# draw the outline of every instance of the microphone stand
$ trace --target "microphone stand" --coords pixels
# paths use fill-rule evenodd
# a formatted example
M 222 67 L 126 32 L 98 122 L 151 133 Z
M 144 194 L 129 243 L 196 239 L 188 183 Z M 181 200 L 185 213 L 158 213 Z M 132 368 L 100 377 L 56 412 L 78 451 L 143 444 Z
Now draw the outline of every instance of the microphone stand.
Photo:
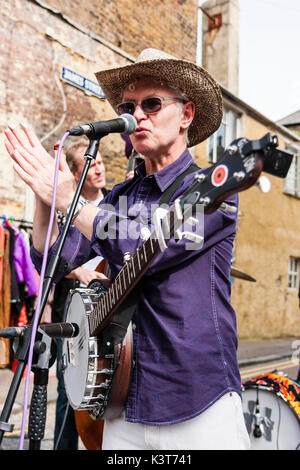
M 51 353 L 49 349 L 52 343 L 48 341 L 49 336 L 43 333 L 43 341 L 39 340 L 35 343 L 34 350 L 40 356 L 34 368 L 34 388 L 31 405 L 29 425 L 30 449 L 34 450 L 38 450 L 40 446 L 40 442 L 44 434 L 44 429 L 46 417 L 45 407 L 47 403 L 47 396 L 46 389 L 48 382 L 48 376 L 49 360 L 51 360 Z M 97 153 L 99 148 L 100 138 L 107 135 L 107 132 L 90 139 L 89 145 L 85 153 L 86 161 L 71 204 L 61 236 L 56 254 L 52 256 L 48 265 L 43 285 L 40 313 L 39 322 L 40 322 L 51 288 L 56 272 L 69 266 L 67 262 L 60 257 L 65 241 L 86 177 L 92 159 L 96 159 Z M 0 447 L 3 439 L 4 432 L 13 432 L 13 426 L 8 422 L 26 365 L 30 346 L 32 325 L 26 330 L 20 341 L 16 355 L 18 362 L 0 418 Z M 40 423 L 38 423 L 41 413 L 43 416 Z

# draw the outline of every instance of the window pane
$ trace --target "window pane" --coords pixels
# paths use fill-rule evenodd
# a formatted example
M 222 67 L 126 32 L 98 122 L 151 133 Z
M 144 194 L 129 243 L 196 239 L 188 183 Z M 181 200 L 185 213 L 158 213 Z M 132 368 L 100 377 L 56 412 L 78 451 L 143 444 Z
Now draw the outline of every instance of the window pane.
M 208 161 L 210 162 L 214 162 L 213 156 L 214 142 L 214 135 L 213 135 L 211 136 L 210 136 L 208 144 L 209 148 L 208 149 Z
M 286 149 L 294 155 L 289 171 L 286 178 L 285 177 L 285 182 L 284 191 L 288 194 L 290 194 L 297 197 L 300 197 L 300 158 L 299 154 L 296 153 L 300 151 L 292 147 L 287 146 Z
M 218 161 L 222 155 L 225 149 L 231 142 L 237 138 L 237 133 L 238 115 L 232 111 L 224 108 L 223 113 L 222 122 L 219 128 L 208 140 L 208 161 L 214 163 Z
M 231 144 L 234 139 L 235 141 L 237 134 L 237 118 L 235 114 L 231 111 L 229 111 L 228 114 L 228 135 L 226 141 L 227 139 L 227 145 Z
M 223 122 L 217 131 L 216 136 L 216 155 L 217 161 L 218 161 L 224 151 L 225 147 L 225 124 L 224 126 Z
M 297 289 L 298 283 L 298 279 L 299 259 L 294 257 L 290 257 L 289 261 L 288 272 L 288 288 L 295 289 Z
M 295 191 L 299 191 L 300 187 L 300 183 L 299 178 L 300 180 L 299 167 L 299 160 L 298 155 L 295 155 L 293 161 L 294 159 L 295 169 Z

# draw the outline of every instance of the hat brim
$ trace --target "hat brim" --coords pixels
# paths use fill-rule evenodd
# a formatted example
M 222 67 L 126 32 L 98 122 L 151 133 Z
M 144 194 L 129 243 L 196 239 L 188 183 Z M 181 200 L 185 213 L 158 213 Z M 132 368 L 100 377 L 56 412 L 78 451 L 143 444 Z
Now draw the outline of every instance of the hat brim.
M 188 132 L 189 140 L 188 146 L 192 147 L 203 141 L 215 132 L 221 124 L 222 116 L 222 105 L 223 101 L 220 87 L 210 74 L 204 69 L 189 61 L 167 58 L 169 59 L 157 59 L 140 62 L 121 67 L 100 71 L 95 74 L 99 84 L 104 92 L 106 98 L 115 110 L 117 105 L 122 101 L 122 96 L 125 86 L 136 79 L 146 77 L 152 77 L 168 83 L 173 87 L 177 87 L 188 96 L 191 101 L 195 103 L 195 115 Z

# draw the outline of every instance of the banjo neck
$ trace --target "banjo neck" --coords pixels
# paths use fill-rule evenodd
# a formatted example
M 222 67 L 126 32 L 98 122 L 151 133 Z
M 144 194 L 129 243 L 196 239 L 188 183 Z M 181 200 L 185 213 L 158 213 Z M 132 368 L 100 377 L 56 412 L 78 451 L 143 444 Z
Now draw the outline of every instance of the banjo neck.
M 126 262 L 104 295 L 100 299 L 97 305 L 89 317 L 89 327 L 91 336 L 94 336 L 100 333 L 112 319 L 113 314 L 115 311 L 121 304 L 137 283 L 152 262 L 161 251 L 157 240 L 153 232 L 148 239 L 141 245 Z

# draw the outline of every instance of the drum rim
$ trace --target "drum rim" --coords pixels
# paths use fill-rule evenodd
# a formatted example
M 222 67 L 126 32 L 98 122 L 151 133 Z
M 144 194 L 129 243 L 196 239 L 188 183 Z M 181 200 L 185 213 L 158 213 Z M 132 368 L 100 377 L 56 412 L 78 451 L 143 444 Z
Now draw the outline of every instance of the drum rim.
M 242 391 L 244 391 L 248 389 L 255 389 L 259 388 L 266 391 L 274 394 L 283 399 L 284 401 L 294 413 L 297 417 L 299 426 L 300 426 L 300 410 L 299 413 L 296 411 L 295 407 L 292 406 L 291 401 L 286 398 L 280 390 L 280 384 L 278 382 L 274 382 L 278 385 L 279 389 L 277 390 L 268 387 L 268 385 L 260 384 L 255 383 L 254 381 L 258 380 L 262 380 L 267 377 L 271 375 L 275 375 L 279 377 L 282 377 L 289 380 L 290 381 L 292 386 L 294 386 L 293 382 L 294 382 L 291 378 L 281 375 L 283 374 L 278 374 L 274 372 L 271 372 L 254 377 L 242 383 Z M 281 385 L 284 386 L 282 383 Z

